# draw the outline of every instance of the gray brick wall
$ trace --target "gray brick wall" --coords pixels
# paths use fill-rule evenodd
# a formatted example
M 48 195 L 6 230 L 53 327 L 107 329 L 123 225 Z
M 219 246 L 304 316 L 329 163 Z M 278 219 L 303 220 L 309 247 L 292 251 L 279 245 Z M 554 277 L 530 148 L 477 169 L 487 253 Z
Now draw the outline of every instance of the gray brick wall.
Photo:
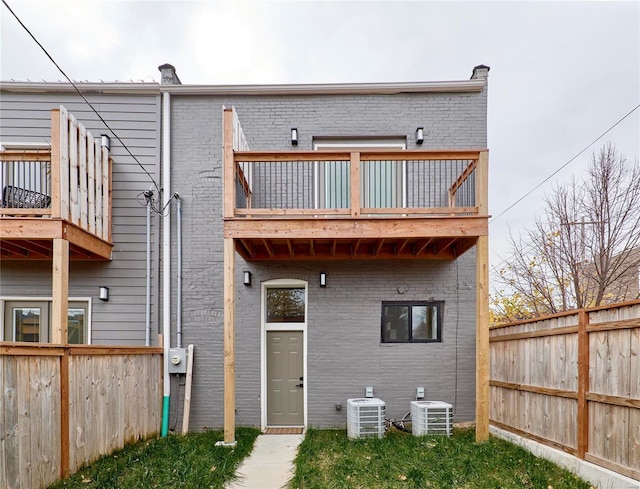
M 407 412 L 417 386 L 425 386 L 428 398 L 456 402 L 456 421 L 474 418 L 475 380 L 475 257 L 473 249 L 455 262 L 438 261 L 290 263 L 273 264 L 246 264 L 237 256 L 237 281 L 241 283 L 241 270 L 248 269 L 254 273 L 254 285 L 250 288 L 239 285 L 236 291 L 236 403 L 238 424 L 260 425 L 260 282 L 277 278 L 295 278 L 309 281 L 308 353 L 309 425 L 332 426 L 345 424 L 346 408 L 336 412 L 334 403 L 363 395 L 365 385 L 374 385 L 376 396 L 386 400 L 390 417 L 400 417 Z M 220 97 L 172 95 L 172 190 L 183 197 L 183 343 L 196 345 L 191 420 L 191 429 L 222 425 L 223 369 L 222 332 L 223 328 L 222 237 L 222 106 L 235 106 L 251 149 L 290 150 L 290 127 L 299 128 L 299 149 L 312 149 L 312 137 L 407 136 L 408 148 L 415 148 L 414 135 L 416 127 L 425 127 L 424 149 L 461 149 L 486 147 L 486 89 L 480 93 L 319 96 Z M 425 300 L 432 299 L 446 301 L 442 344 L 380 345 L 381 300 Z M 320 269 L 328 273 L 329 286 L 323 290 L 317 286 Z M 173 396 L 172 409 L 181 409 L 181 396 Z M 456 325 L 458 361 L 456 366 Z

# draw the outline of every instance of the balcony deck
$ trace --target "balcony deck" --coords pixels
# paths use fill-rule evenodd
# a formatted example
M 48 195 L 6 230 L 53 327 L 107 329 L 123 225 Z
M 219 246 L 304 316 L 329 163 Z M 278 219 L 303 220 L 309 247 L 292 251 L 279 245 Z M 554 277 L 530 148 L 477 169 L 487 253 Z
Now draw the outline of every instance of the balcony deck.
M 287 260 L 403 259 L 455 259 L 474 246 L 478 237 L 488 235 L 488 217 L 486 213 L 486 182 L 487 150 L 446 151 L 411 151 L 365 150 L 349 152 L 341 151 L 302 151 L 280 152 L 234 151 L 228 155 L 231 166 L 225 173 L 225 237 L 234 239 L 236 252 L 248 261 Z
M 9 149 L 0 152 L 0 258 L 4 260 L 52 260 L 54 255 L 54 240 L 61 239 L 69 242 L 69 260 L 111 260 L 111 167 L 108 150 L 68 113 L 62 108 L 51 111 L 52 128 L 51 147 L 36 149 Z

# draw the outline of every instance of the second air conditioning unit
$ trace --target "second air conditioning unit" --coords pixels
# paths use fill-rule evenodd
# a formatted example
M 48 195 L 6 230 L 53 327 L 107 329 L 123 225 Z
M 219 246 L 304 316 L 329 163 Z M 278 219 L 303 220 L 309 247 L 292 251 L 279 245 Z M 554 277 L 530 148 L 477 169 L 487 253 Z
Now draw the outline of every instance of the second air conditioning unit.
M 452 425 L 452 405 L 445 402 L 437 401 L 411 401 L 411 411 L 412 431 L 414 436 L 431 435 L 442 435 L 451 436 L 453 428 Z
M 353 439 L 372 437 L 383 438 L 385 431 L 385 402 L 377 398 L 356 398 L 347 400 L 347 432 L 348 438 Z

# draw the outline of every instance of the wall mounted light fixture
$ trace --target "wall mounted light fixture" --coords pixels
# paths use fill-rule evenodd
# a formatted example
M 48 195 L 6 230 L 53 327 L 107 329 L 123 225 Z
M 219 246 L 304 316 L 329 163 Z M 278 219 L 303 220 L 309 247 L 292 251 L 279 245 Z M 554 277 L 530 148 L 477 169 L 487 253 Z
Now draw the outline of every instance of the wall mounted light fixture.
M 297 146 L 298 144 L 298 129 L 296 128 L 291 128 L 291 143 L 293 146 Z
M 244 274 L 243 279 L 243 284 L 246 286 L 251 286 L 252 274 L 250 271 L 244 271 L 243 274 Z
M 415 138 L 416 140 L 416 144 L 420 145 L 423 144 L 424 140 L 424 131 L 423 127 L 418 127 L 416 130 Z
M 326 287 L 327 283 L 326 279 L 327 279 L 326 273 L 325 272 L 321 272 L 320 275 L 320 287 Z
M 99 289 L 99 299 L 103 301 L 108 301 L 109 299 L 109 287 L 104 286 L 100 286 Z
M 101 137 L 101 143 L 102 147 L 106 147 L 107 150 L 110 150 L 110 138 L 108 135 L 104 134 L 102 134 Z

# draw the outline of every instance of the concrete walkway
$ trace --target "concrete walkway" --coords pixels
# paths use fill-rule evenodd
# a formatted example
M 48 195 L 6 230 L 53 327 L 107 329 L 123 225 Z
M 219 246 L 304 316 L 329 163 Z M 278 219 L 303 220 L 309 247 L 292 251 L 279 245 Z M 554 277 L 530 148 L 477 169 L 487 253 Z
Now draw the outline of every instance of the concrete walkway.
M 279 489 L 284 487 L 293 475 L 293 461 L 297 453 L 297 449 L 305 435 L 262 435 L 258 436 L 251 454 L 242 463 L 238 469 L 238 479 L 232 483 L 227 485 L 226 489 Z

